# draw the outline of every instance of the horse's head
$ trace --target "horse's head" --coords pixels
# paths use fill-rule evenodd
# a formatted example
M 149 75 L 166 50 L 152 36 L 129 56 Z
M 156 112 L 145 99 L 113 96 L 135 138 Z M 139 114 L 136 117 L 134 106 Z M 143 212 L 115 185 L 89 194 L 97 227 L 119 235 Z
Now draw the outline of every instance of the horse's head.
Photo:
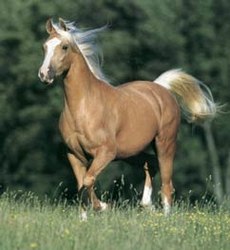
M 49 19 L 46 24 L 46 29 L 49 35 L 48 39 L 46 41 L 43 45 L 45 57 L 42 65 L 39 70 L 38 75 L 42 82 L 52 83 L 55 77 L 60 75 L 69 70 L 73 57 L 73 55 L 79 55 L 84 58 L 89 68 L 96 78 L 103 80 L 107 80 L 106 79 L 101 70 L 100 65 L 100 56 L 98 52 L 97 46 L 95 44 L 95 38 L 98 32 L 103 31 L 106 27 L 91 30 L 87 30 L 83 31 L 73 25 L 73 23 L 69 22 L 59 19 L 59 23 L 55 24 Z
M 46 29 L 49 35 L 48 39 L 46 41 L 43 45 L 44 53 L 45 55 L 44 60 L 39 70 L 38 76 L 42 82 L 52 83 L 55 77 L 60 75 L 64 72 L 68 70 L 70 66 L 71 54 L 74 48 L 71 45 L 71 38 L 70 33 L 67 27 L 65 22 L 61 19 L 59 19 L 59 26 L 54 25 L 50 19 L 46 22 Z

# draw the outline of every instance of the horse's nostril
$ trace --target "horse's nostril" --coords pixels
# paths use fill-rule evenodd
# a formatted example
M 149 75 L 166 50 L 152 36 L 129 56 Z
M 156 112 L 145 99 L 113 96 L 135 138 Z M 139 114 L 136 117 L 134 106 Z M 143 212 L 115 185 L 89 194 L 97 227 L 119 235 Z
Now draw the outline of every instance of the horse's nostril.
M 40 74 L 39 74 L 41 79 L 45 78 L 44 77 L 44 75 L 41 71 Z
M 38 76 L 42 82 L 44 79 L 44 75 L 41 70 L 39 70 L 38 75 Z

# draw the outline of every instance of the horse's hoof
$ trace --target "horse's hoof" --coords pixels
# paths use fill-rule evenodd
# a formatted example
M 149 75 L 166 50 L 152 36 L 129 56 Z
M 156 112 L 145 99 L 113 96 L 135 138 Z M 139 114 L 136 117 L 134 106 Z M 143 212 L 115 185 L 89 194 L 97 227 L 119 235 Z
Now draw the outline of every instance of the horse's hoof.
M 80 221 L 87 221 L 88 217 L 87 216 L 87 212 L 85 211 L 81 211 L 80 215 L 79 216 Z
M 157 211 L 156 210 L 155 206 L 151 203 L 152 204 L 145 204 L 141 203 L 140 205 L 141 209 L 148 210 L 153 212 Z
M 104 202 L 101 202 L 100 200 L 100 207 L 101 207 L 100 211 L 104 211 L 108 209 L 108 204 Z

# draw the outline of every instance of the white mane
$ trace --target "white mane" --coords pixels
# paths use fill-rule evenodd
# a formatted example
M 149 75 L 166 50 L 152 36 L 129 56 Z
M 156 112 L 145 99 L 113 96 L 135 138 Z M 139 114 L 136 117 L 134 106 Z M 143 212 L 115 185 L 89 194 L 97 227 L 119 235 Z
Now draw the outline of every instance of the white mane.
M 101 69 L 102 53 L 99 53 L 99 51 L 98 47 L 95 42 L 96 34 L 104 30 L 107 27 L 103 27 L 96 29 L 83 31 L 75 26 L 73 22 L 64 21 L 67 29 L 67 31 L 64 31 L 59 25 L 55 24 L 52 25 L 55 27 L 56 32 L 62 36 L 66 37 L 78 47 L 85 59 L 92 73 L 99 79 L 104 81 L 108 81 L 107 80 Z

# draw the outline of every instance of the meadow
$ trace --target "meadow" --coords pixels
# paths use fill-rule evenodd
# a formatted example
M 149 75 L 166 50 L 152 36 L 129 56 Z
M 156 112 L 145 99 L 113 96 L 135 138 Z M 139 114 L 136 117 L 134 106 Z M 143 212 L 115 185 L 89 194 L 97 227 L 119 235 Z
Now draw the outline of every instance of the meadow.
M 136 250 L 147 250 L 154 249 L 159 250 L 206 249 L 213 250 L 230 249 L 230 212 L 226 206 L 216 207 L 211 204 L 200 204 L 190 207 L 185 203 L 175 204 L 173 211 L 170 217 L 165 217 L 160 209 L 153 211 L 125 206 L 121 208 L 115 208 L 103 213 L 96 213 L 90 210 L 88 221 L 80 221 L 77 205 L 69 205 L 64 202 L 58 202 L 52 205 L 48 199 L 42 201 L 32 194 L 24 194 L 19 197 L 18 194 L 13 194 L 5 193 L 0 198 L 0 250 L 27 250 L 31 249 L 54 250 L 82 250 L 101 250 L 105 249 L 116 250 Z

